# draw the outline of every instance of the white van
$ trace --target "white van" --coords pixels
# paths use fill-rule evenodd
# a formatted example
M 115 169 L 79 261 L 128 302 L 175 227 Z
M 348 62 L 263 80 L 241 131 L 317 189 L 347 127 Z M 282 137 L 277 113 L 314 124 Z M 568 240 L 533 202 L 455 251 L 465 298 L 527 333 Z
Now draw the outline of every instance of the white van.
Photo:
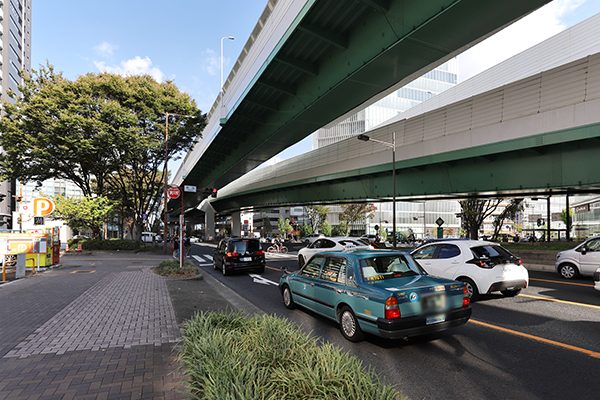
M 146 243 L 152 243 L 157 241 L 156 234 L 152 232 L 142 232 L 142 235 L 141 240 Z

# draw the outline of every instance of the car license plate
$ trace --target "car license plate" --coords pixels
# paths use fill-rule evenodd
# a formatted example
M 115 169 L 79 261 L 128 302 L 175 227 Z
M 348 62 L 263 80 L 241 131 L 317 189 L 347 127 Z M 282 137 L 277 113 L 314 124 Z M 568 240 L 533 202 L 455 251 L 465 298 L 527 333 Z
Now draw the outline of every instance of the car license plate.
M 439 315 L 435 315 L 437 316 L 428 317 L 426 320 L 426 323 L 427 325 L 437 323 L 446 321 L 445 320 L 445 315 L 443 314 Z
M 248 262 L 252 261 L 252 257 L 243 257 L 239 259 L 241 260 L 240 261 L 244 262 Z

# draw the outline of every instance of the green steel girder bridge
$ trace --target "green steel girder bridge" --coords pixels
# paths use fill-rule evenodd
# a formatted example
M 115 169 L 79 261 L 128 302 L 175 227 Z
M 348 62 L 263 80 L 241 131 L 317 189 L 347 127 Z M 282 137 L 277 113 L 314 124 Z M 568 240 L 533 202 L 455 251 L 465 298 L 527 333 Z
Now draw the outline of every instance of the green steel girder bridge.
M 265 10 L 224 86 L 225 93 L 222 102 L 216 101 L 209 115 L 209 122 L 202 139 L 187 156 L 175 179 L 176 184 L 222 188 L 323 126 L 339 121 L 408 83 L 544 4 L 550 0 L 327 0 L 270 0 Z M 186 194 L 185 208 L 194 207 L 203 199 L 199 192 L 194 196 Z M 434 179 L 429 185 L 440 180 L 422 169 L 417 162 L 411 171 L 418 171 L 421 179 Z M 373 175 L 373 185 L 384 188 L 383 176 L 380 184 L 375 169 L 360 171 Z M 368 197 L 387 194 L 374 190 Z M 324 194 L 322 201 L 334 200 Z M 230 205 L 217 208 L 230 209 L 235 201 Z M 402 179 L 415 176 L 407 173 Z M 306 201 L 302 196 L 296 202 Z

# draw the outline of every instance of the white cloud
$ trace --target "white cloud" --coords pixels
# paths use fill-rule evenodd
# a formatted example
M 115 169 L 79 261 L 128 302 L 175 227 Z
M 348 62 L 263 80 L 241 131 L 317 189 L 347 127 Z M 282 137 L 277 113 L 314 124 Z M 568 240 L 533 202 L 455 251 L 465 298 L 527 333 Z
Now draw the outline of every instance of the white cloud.
M 201 67 L 202 70 L 210 75 L 216 75 L 220 74 L 220 56 L 216 54 L 214 50 L 208 49 L 202 53 L 203 59 Z
M 539 43 L 564 30 L 566 26 L 561 22 L 561 17 L 574 10 L 587 0 L 555 0 L 525 17 L 489 38 L 463 53 L 459 57 L 459 82 L 464 81 L 472 76 L 489 68 Z
M 142 58 L 137 56 L 132 59 L 121 62 L 120 66 L 113 67 L 107 66 L 105 62 L 94 61 L 94 63 L 99 70 L 111 73 L 113 73 L 125 76 L 132 75 L 150 75 L 158 82 L 165 80 L 165 74 L 157 67 L 153 67 L 152 62 L 149 57 Z
M 94 47 L 94 50 L 100 55 L 104 57 L 108 57 L 113 55 L 114 51 L 119 47 L 106 42 L 104 42 L 99 45 Z

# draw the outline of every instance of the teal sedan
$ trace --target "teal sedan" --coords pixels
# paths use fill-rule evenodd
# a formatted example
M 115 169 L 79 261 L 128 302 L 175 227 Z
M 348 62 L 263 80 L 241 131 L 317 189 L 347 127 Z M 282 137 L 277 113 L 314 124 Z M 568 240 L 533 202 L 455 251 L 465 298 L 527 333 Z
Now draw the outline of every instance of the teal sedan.
M 396 251 L 351 250 L 315 254 L 298 272 L 287 273 L 286 268 L 281 268 L 286 273 L 281 277 L 279 285 L 285 307 L 292 309 L 297 305 L 313 311 L 339 323 L 342 335 L 352 342 L 363 340 L 365 332 L 391 340 L 446 330 L 466 323 L 472 314 L 468 292 L 465 283 L 429 276 L 409 254 Z

